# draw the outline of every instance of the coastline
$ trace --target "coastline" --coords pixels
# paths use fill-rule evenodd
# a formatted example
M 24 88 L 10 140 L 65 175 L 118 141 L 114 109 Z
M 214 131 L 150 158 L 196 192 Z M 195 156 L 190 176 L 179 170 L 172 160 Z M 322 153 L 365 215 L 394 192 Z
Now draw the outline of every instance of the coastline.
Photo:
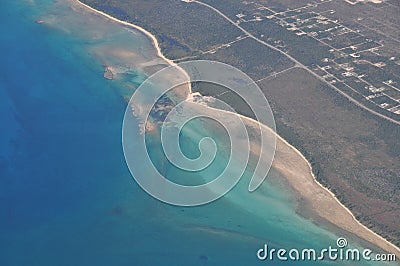
M 396 254 L 397 257 L 400 257 L 400 248 L 393 244 L 358 221 L 352 212 L 338 200 L 335 194 L 316 180 L 311 164 L 307 160 L 302 153 L 285 140 L 275 132 L 277 139 L 277 151 L 273 165 L 280 171 L 291 186 L 300 196 L 304 197 L 317 216 L 333 224 L 337 227 L 357 236 L 367 241 L 388 252 Z M 152 42 L 157 52 L 157 55 L 171 66 L 178 66 L 175 62 L 165 57 L 160 48 L 159 43 L 155 36 L 143 28 L 134 24 L 120 20 L 83 3 L 78 0 L 75 0 L 79 5 L 108 19 L 126 26 L 131 27 L 145 34 Z M 334 210 L 330 209 L 328 211 L 335 211 L 340 213 L 330 213 L 324 208 L 315 208 L 315 204 L 321 204 L 321 201 L 315 202 L 315 193 L 319 193 L 320 199 L 327 200 L 327 204 L 331 204 Z M 277 160 L 277 158 L 288 156 L 290 152 L 294 153 L 301 158 L 302 161 L 295 161 L 283 162 L 283 160 Z M 250 118 L 240 115 L 242 119 L 257 124 L 262 128 L 268 130 L 272 130 L 267 127 Z M 344 219 L 342 215 L 349 216 L 354 224 L 346 225 L 351 220 L 346 220 L 341 222 L 337 220 Z M 300 166 L 303 162 L 303 172 L 294 174 L 294 170 L 298 171 L 295 166 Z M 182 72 L 189 79 L 188 75 L 183 69 L 179 67 Z M 304 186 L 307 184 L 313 187 Z M 191 92 L 190 85 L 188 90 Z
M 124 21 L 118 19 L 108 14 L 94 8 L 78 0 L 72 0 L 75 2 L 80 5 L 80 6 L 85 8 L 114 22 L 133 28 L 143 33 L 144 34 L 152 41 L 153 45 L 157 52 L 157 56 L 164 60 L 168 65 L 177 67 L 180 71 L 184 74 L 189 82 L 190 78 L 186 72 L 185 70 L 180 67 L 174 62 L 166 57 L 165 56 L 162 52 L 158 41 L 155 36 L 148 31 L 141 27 L 137 25 Z M 189 93 L 192 93 L 191 87 L 190 83 L 188 83 L 189 91 Z

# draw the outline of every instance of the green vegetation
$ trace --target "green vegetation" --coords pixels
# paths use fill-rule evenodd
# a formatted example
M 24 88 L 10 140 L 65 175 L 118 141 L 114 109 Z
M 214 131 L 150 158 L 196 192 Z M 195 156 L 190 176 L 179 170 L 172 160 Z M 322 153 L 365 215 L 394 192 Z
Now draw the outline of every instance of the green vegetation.
M 198 58 L 204 59 L 213 60 L 229 64 L 241 70 L 255 80 L 257 80 L 268 76 L 275 72 L 278 72 L 293 66 L 295 64 L 279 53 L 249 38 L 246 38 L 239 42 L 237 42 L 224 49 L 219 49 L 216 53 L 204 55 Z
M 398 224 L 398 205 L 400 201 L 400 184 L 398 177 L 400 170 L 400 127 L 378 118 L 355 106 L 303 70 L 295 68 L 285 73 L 273 80 L 263 82 L 260 86 L 271 103 L 275 115 L 278 133 L 301 151 L 310 162 L 319 181 L 332 190 L 343 203 L 350 208 L 360 220 L 375 230 L 382 233 L 388 238 L 398 244 L 399 235 Z

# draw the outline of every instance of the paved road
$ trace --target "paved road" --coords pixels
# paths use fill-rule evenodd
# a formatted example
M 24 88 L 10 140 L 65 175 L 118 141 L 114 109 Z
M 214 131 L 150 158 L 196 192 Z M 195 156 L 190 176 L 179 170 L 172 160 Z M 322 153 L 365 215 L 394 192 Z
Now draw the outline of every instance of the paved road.
M 239 29 L 250 38 L 251 38 L 259 43 L 268 47 L 280 53 L 288 58 L 295 63 L 295 67 L 301 68 L 307 71 L 315 77 L 345 97 L 351 102 L 377 116 L 387 120 L 400 126 L 400 121 L 397 120 L 384 115 L 364 105 L 349 95 L 339 89 L 314 72 L 313 71 L 290 55 L 279 49 L 269 44 L 264 41 L 259 39 L 249 32 L 232 20 L 218 9 L 210 5 L 197 0 L 190 1 L 209 8 L 217 13 L 233 25 Z

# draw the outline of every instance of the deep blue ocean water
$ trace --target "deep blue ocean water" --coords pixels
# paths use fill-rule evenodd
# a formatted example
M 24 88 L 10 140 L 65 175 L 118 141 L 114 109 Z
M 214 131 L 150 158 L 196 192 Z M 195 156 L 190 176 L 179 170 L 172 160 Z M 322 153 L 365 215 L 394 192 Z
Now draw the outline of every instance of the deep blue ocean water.
M 121 95 L 121 87 L 126 83 L 104 79 L 102 62 L 91 53 L 90 44 L 78 33 L 61 31 L 35 22 L 39 17 L 54 13 L 52 1 L 3 1 L 0 10 L 1 35 L 0 42 L 2 57 L 0 68 L 0 257 L 0 266 L 23 265 L 256 265 L 268 264 L 257 260 L 256 252 L 265 242 L 277 247 L 292 247 L 317 248 L 334 245 L 337 235 L 317 226 L 297 215 L 291 196 L 280 182 L 274 182 L 273 173 L 268 185 L 258 190 L 256 194 L 250 194 L 240 186 L 228 196 L 208 205 L 191 208 L 175 207 L 156 201 L 139 188 L 132 178 L 125 163 L 121 143 L 121 130 L 126 101 Z M 153 49 L 150 42 L 143 36 L 138 36 L 136 49 Z M 74 13 L 65 5 L 65 12 Z M 305 261 L 295 265 L 310 265 Z M 287 264 L 275 261 L 274 265 Z M 144 77 L 134 76 L 135 81 Z

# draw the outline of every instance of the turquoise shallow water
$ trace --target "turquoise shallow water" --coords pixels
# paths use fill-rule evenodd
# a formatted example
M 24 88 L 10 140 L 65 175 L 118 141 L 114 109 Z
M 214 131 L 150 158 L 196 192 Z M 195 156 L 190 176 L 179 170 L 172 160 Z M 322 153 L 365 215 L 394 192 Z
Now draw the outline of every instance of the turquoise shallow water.
M 2 63 L 0 67 L 0 121 L 1 125 L 0 156 L 0 265 L 249 265 L 264 264 L 256 259 L 256 252 L 265 242 L 275 247 L 323 248 L 335 243 L 337 236 L 298 216 L 291 195 L 277 179 L 275 172 L 257 192 L 251 194 L 246 191 L 248 180 L 244 179 L 229 195 L 209 205 L 191 208 L 175 207 L 159 202 L 147 195 L 133 180 L 125 164 L 121 144 L 121 130 L 126 101 L 122 95 L 128 94 L 145 78 L 139 69 L 131 69 L 117 80 L 108 81 L 103 78 L 103 64 L 116 59 L 112 55 L 99 57 L 116 39 L 124 46 L 150 60 L 154 50 L 147 38 L 141 34 L 128 31 L 115 25 L 103 24 L 89 31 L 76 27 L 82 19 L 96 19 L 74 12 L 66 4 L 43 1 L 5 1 L 0 10 Z M 181 145 L 187 145 L 186 151 L 196 153 L 191 147 L 194 140 L 188 135 Z M 42 25 L 34 22 L 41 17 L 47 22 Z M 171 168 L 169 173 L 174 176 L 182 174 Z M 277 265 L 290 263 L 274 261 L 267 263 Z M 295 265 L 310 265 L 307 261 Z M 155 160 L 160 156 L 154 153 Z

